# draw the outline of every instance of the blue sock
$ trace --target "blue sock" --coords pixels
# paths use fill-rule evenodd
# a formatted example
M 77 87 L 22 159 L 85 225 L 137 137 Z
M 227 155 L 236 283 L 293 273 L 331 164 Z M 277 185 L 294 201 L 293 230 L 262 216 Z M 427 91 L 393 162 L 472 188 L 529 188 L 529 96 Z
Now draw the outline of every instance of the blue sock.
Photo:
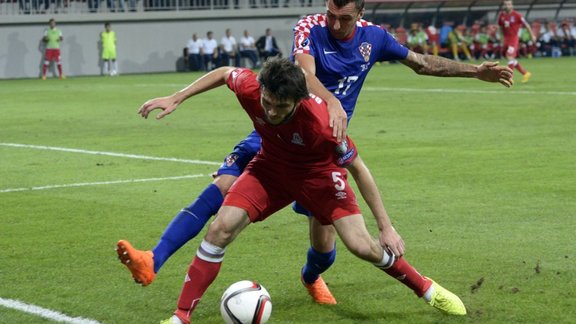
M 223 201 L 223 197 L 220 191 L 216 185 L 210 184 L 191 205 L 183 209 L 174 217 L 172 221 L 165 230 L 153 251 L 154 257 L 154 271 L 158 272 L 167 259 L 182 246 L 197 235 L 203 228 L 212 215 L 216 214 Z
M 327 270 L 334 262 L 336 257 L 336 247 L 331 251 L 327 253 L 321 253 L 317 251 L 310 247 L 307 254 L 307 262 L 302 270 L 302 278 L 305 283 L 310 284 L 317 280 L 320 274 Z

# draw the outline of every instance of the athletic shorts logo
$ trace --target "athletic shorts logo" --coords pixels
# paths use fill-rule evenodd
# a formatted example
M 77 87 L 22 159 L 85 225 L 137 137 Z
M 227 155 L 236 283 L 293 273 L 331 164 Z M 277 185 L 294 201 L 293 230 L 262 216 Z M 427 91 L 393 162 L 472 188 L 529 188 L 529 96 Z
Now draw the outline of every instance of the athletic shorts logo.
M 338 200 L 342 200 L 347 198 L 347 193 L 343 191 L 338 191 L 335 195 L 336 199 Z
M 366 62 L 368 62 L 370 58 L 372 46 L 370 43 L 364 42 L 359 46 L 359 50 L 365 61 Z
M 238 155 L 234 153 L 232 153 L 226 157 L 225 162 L 227 167 L 231 167 L 235 163 L 238 158 Z

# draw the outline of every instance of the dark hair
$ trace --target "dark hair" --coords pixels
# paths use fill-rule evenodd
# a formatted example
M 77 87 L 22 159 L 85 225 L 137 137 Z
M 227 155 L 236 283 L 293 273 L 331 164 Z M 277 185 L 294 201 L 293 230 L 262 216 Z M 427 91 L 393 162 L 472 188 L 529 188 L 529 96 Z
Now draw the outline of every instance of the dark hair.
M 56 19 L 52 18 L 50 20 L 49 18 L 49 23 L 54 22 L 56 21 L 54 20 Z
M 104 26 L 107 27 L 105 26 L 110 26 L 110 22 L 105 22 Z
M 289 60 L 285 58 L 280 58 L 274 57 L 268 59 L 264 64 L 258 76 L 258 80 L 262 89 L 266 89 L 270 94 L 280 100 L 292 100 L 296 102 L 306 98 L 309 96 L 304 73 L 301 68 L 297 66 Z
M 355 6 L 358 10 L 362 10 L 364 7 L 364 0 L 333 0 L 333 2 L 336 6 L 337 8 L 341 8 L 345 6 L 349 3 L 351 2 L 355 2 Z M 325 0 L 328 1 L 330 0 Z

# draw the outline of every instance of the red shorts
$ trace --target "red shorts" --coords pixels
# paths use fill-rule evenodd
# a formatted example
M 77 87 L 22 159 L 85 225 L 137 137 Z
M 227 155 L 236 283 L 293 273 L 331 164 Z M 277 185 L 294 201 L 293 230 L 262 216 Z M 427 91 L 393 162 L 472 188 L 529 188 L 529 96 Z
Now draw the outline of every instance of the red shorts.
M 253 160 L 243 173 L 230 189 L 224 200 L 223 205 L 241 208 L 247 211 L 249 217 L 252 222 L 261 221 L 279 210 L 296 201 L 309 210 L 316 219 L 323 225 L 328 225 L 340 218 L 361 213 L 360 212 L 355 195 L 347 180 L 347 170 L 335 167 L 316 170 L 298 175 L 278 171 L 278 165 L 272 165 L 265 162 Z
M 515 58 L 517 57 L 518 49 L 518 44 L 517 42 L 515 43 L 504 43 L 503 46 L 503 55 L 507 57 L 511 57 Z
M 45 52 L 45 60 L 48 61 L 53 61 L 60 62 L 60 49 L 46 49 Z

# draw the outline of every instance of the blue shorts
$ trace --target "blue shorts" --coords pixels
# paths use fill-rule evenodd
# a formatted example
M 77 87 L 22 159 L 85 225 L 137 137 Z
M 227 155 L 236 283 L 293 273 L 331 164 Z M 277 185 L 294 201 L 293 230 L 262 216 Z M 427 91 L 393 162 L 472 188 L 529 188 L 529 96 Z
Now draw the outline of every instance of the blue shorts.
M 261 145 L 261 139 L 259 134 L 254 129 L 246 138 L 236 145 L 232 153 L 231 153 L 225 158 L 223 163 L 217 172 L 218 176 L 224 174 L 239 177 L 242 173 L 249 162 L 250 162 L 260 149 Z
M 260 149 L 261 145 L 261 139 L 259 134 L 254 129 L 246 138 L 236 145 L 232 153 L 231 153 L 225 158 L 223 163 L 217 172 L 217 176 L 222 174 L 231 175 L 238 177 L 242 174 L 248 163 L 250 162 Z M 312 216 L 310 212 L 295 201 L 292 206 L 292 207 L 295 212 L 310 217 Z

